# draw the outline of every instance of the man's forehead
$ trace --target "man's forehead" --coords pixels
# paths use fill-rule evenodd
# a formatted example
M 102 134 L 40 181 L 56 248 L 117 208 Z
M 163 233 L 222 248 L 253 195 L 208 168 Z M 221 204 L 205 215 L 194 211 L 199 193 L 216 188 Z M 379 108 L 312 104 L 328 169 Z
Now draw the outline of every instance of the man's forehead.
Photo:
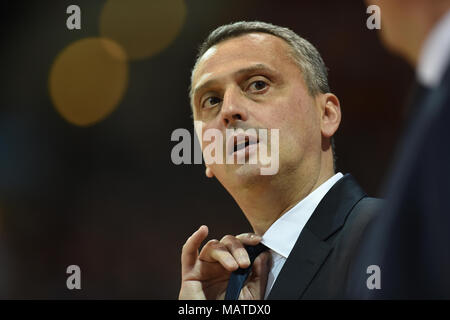
M 288 57 L 288 44 L 281 38 L 265 33 L 257 32 L 259 33 L 250 33 L 226 40 L 215 45 L 208 49 L 198 62 L 193 79 L 193 83 L 205 78 L 205 76 L 225 67 L 227 63 L 232 63 L 240 60 L 245 63 L 246 60 L 257 61 L 268 65 L 275 64 L 280 61 L 280 58 Z

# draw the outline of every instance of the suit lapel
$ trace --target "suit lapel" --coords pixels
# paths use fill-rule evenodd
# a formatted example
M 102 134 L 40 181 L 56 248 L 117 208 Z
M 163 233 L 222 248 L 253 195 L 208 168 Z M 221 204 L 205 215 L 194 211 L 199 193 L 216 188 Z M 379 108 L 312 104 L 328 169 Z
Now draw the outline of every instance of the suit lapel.
M 333 248 L 333 244 L 326 241 L 329 237 L 342 227 L 348 214 L 356 204 L 360 200 L 366 195 L 358 185 L 352 176 L 348 174 L 342 178 L 332 187 L 319 204 L 301 233 L 288 258 L 279 274 L 267 299 L 296 299 L 300 298 L 308 287 L 315 275 L 323 264 Z
M 298 299 L 307 287 L 321 265 L 328 255 L 331 250 L 331 246 L 317 238 L 315 234 L 305 227 L 302 232 L 296 244 L 280 272 L 268 297 L 269 300 L 286 299 Z

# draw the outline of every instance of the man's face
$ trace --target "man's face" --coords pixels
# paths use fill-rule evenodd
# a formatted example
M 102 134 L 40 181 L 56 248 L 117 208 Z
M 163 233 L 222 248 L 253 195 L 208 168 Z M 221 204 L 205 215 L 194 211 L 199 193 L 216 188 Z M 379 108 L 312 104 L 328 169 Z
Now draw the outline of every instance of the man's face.
M 259 139 L 258 145 L 266 144 L 270 155 L 270 129 L 279 129 L 279 169 L 278 176 L 298 174 L 305 175 L 320 163 L 321 138 L 320 121 L 320 112 L 313 97 L 309 94 L 300 69 L 289 54 L 289 45 L 283 40 L 270 34 L 260 33 L 251 33 L 224 41 L 210 48 L 203 56 L 199 62 L 193 76 L 192 83 L 193 92 L 192 99 L 193 112 L 196 123 L 201 122 L 203 132 L 209 129 L 218 129 L 226 138 L 226 129 L 265 129 L 269 131 L 267 140 Z M 225 164 L 227 139 L 223 141 L 224 159 L 223 164 L 214 164 L 208 165 L 211 171 L 227 189 L 255 183 L 261 179 L 260 168 L 263 164 Z M 202 147 L 203 151 L 210 142 L 203 140 Z M 255 152 L 246 158 L 257 156 Z

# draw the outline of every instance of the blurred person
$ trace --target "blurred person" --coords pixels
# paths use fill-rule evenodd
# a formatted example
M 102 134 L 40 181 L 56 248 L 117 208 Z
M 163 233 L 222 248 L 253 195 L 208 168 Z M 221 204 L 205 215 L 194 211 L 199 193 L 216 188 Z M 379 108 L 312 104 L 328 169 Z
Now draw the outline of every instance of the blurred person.
M 320 55 L 312 45 L 289 29 L 261 22 L 238 22 L 216 28 L 201 46 L 192 72 L 190 98 L 195 124 L 201 123 L 201 130 L 197 130 L 204 154 L 209 143 L 202 141 L 205 130 L 215 129 L 225 135 L 226 129 L 279 129 L 279 171 L 273 175 L 260 174 L 261 162 L 240 164 L 206 163 L 206 176 L 217 178 L 238 204 L 255 232 L 236 236 L 226 235 L 220 240 L 212 239 L 199 250 L 201 243 L 208 237 L 208 228 L 202 225 L 184 244 L 181 255 L 182 277 L 179 299 L 224 299 L 231 273 L 239 269 L 251 268 L 251 273 L 239 295 L 239 299 L 321 299 L 342 297 L 349 266 L 365 228 L 372 219 L 381 200 L 368 197 L 350 174 L 335 173 L 332 139 L 341 121 L 340 100 L 329 90 L 326 67 Z M 233 145 L 231 158 L 244 149 L 246 160 L 257 156 L 249 144 L 239 151 L 236 140 L 234 136 L 223 143 Z M 245 246 L 254 246 L 261 242 L 269 249 L 257 256 L 252 266 Z M 275 146 L 257 136 L 258 149 L 264 143 L 268 149 Z
M 403 139 L 399 146 L 394 164 L 385 188 L 386 200 L 386 207 L 379 216 L 365 235 L 360 255 L 352 272 L 350 295 L 354 298 L 408 299 L 433 299 L 450 298 L 450 184 L 450 134 L 448 130 L 450 117 L 450 0 L 378 0 L 365 2 L 378 5 L 381 10 L 381 25 L 380 34 L 382 42 L 388 49 L 400 55 L 415 68 L 416 74 L 415 84 L 408 110 L 409 117 Z M 379 265 L 381 273 L 381 289 L 370 290 L 365 286 L 366 268 L 370 265 Z

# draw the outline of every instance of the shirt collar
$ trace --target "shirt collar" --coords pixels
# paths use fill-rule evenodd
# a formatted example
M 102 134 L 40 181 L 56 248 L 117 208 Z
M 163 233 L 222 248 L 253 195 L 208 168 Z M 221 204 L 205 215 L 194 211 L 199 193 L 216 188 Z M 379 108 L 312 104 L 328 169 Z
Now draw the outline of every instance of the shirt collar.
M 443 76 L 449 62 L 450 52 L 450 39 L 449 35 L 450 31 L 450 9 L 440 20 L 431 31 L 425 41 L 420 54 L 417 67 L 417 77 L 420 83 L 431 88 L 438 86 Z
M 321 200 L 336 182 L 343 177 L 343 174 L 339 172 L 330 178 L 298 203 L 274 222 L 264 234 L 261 242 L 274 252 L 287 259 L 298 238 L 301 232 Z

